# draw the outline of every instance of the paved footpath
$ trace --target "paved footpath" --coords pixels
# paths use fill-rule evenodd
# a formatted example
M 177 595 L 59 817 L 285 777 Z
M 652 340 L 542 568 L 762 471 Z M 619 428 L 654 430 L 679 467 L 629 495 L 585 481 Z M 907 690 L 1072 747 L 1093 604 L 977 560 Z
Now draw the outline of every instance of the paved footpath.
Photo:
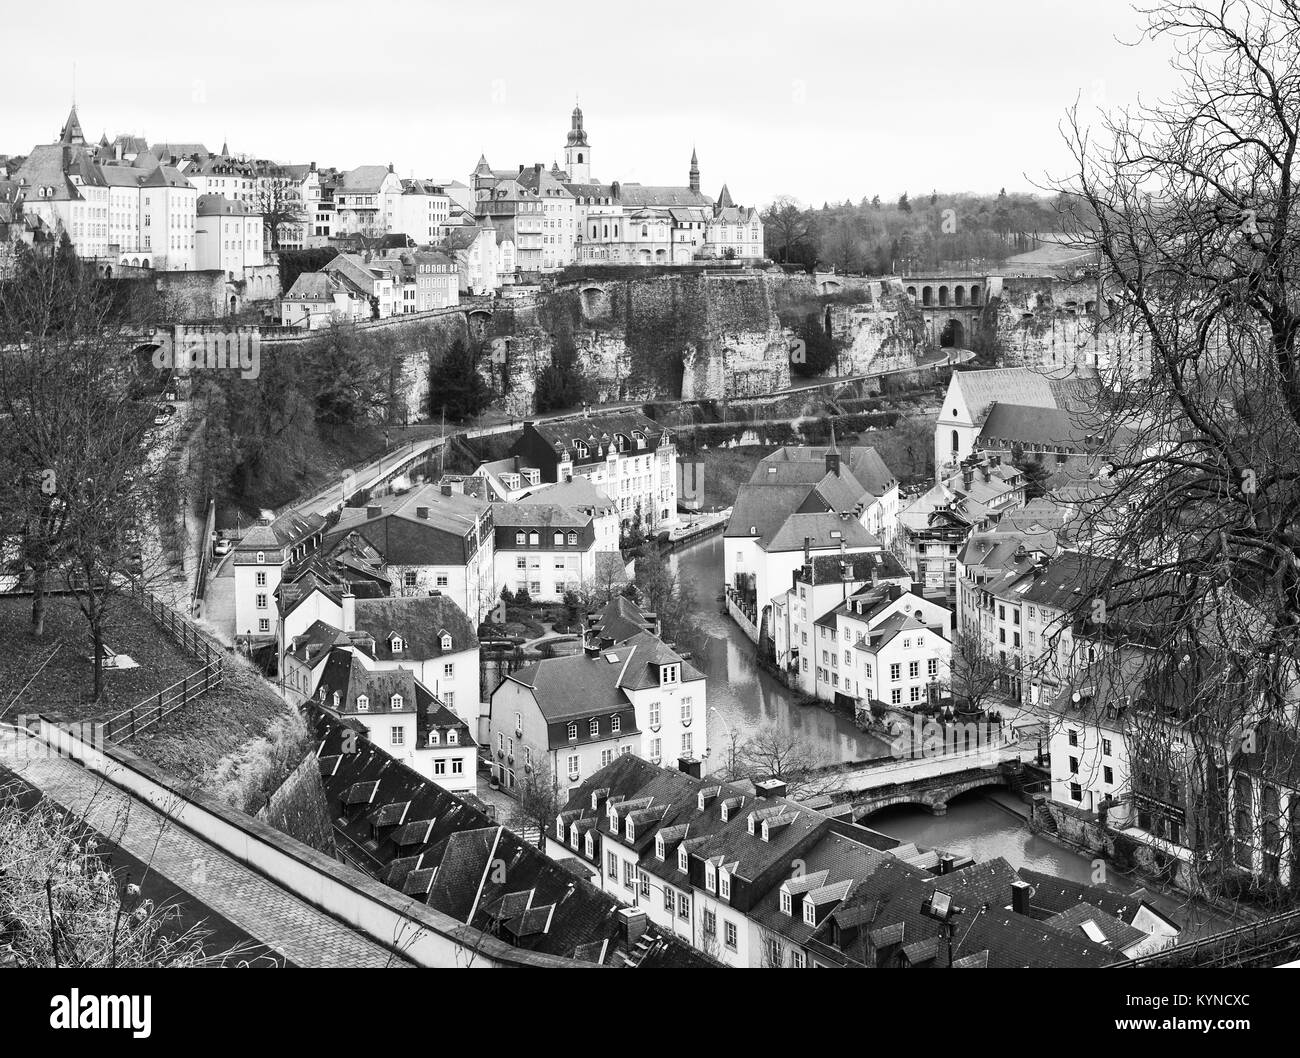
M 204 842 L 141 800 L 135 799 L 69 759 L 52 756 L 34 757 L 40 743 L 34 743 L 31 759 L 10 731 L 0 729 L 0 763 L 69 811 L 84 816 L 87 823 L 232 924 L 301 967 L 406 967 L 408 962 Z

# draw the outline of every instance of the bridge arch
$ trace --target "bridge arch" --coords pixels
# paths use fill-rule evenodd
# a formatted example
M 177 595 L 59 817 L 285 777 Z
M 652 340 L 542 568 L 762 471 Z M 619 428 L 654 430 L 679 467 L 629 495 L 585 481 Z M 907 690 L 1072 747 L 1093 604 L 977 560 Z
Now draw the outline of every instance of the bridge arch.
M 949 303 L 949 289 L 947 285 L 940 285 L 938 289 L 938 302 L 940 306 L 947 306 Z
M 949 318 L 940 333 L 939 344 L 941 348 L 966 348 L 966 337 L 964 325 L 957 318 Z
M 917 294 L 917 290 L 915 286 L 909 286 L 905 289 L 908 296 L 915 300 Z
M 970 288 L 970 302 L 972 305 L 976 305 L 980 304 L 981 290 L 979 284 L 972 284 Z
M 928 285 L 922 287 L 922 304 L 925 306 L 930 306 L 933 302 L 933 288 Z
M 820 286 L 819 293 L 823 295 L 828 295 L 833 294 L 841 290 L 842 286 L 841 281 L 835 278 L 826 278 L 821 281 Z
M 954 305 L 961 306 L 965 304 L 965 298 L 966 294 L 965 287 L 961 285 L 956 285 L 954 288 Z

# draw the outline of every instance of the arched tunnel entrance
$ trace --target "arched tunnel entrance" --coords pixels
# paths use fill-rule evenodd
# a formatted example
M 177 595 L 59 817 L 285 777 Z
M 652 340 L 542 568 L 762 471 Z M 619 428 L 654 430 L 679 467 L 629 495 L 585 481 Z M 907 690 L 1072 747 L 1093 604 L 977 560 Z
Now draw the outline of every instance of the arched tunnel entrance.
M 939 344 L 941 348 L 966 348 L 966 338 L 964 326 L 958 319 L 949 319 L 944 326 L 940 335 Z

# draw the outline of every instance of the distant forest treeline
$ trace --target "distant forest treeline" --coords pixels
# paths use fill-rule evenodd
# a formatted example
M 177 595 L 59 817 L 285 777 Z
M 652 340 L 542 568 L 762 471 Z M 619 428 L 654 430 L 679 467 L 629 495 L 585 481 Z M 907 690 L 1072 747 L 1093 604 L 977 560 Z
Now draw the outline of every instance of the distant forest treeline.
M 974 268 L 1000 265 L 1009 257 L 1038 247 L 1037 235 L 1073 230 L 1072 212 L 1078 202 L 1063 196 L 1046 197 L 1025 193 L 1007 193 L 1004 188 L 996 195 L 930 193 L 922 196 L 902 195 L 895 201 L 885 202 L 878 196 L 838 204 L 824 203 L 820 208 L 808 207 L 787 196 L 779 197 L 763 211 L 766 251 L 771 259 L 784 263 L 835 269 L 840 272 L 882 275 L 955 266 Z

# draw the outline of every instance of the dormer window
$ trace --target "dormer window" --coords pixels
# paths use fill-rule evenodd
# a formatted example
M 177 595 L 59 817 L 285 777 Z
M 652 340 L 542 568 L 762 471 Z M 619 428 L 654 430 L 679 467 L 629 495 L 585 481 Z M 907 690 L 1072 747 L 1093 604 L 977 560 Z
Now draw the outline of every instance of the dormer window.
M 585 850 L 586 854 L 589 858 L 594 857 L 594 839 L 592 831 L 588 831 L 585 840 Z
M 528 541 L 530 546 L 540 546 L 540 534 L 534 531 L 529 533 L 529 539 Z
M 436 729 L 429 732 L 429 746 L 437 746 L 441 743 L 440 734 Z
M 655 857 L 661 861 L 665 859 L 666 851 L 665 842 L 661 833 L 660 835 L 656 835 L 655 846 Z
M 368 711 L 369 707 L 369 700 L 367 695 L 359 695 L 356 700 L 356 707 L 358 711 Z
M 564 534 L 561 532 L 555 532 L 553 538 L 554 546 L 559 547 L 563 546 L 564 542 Z
M 517 546 L 524 546 L 526 539 L 526 534 L 521 531 L 515 534 L 515 542 Z
M 573 741 L 577 739 L 578 735 L 578 730 L 576 722 L 570 722 L 567 727 L 567 736 L 568 740 Z
M 782 913 L 790 917 L 794 911 L 792 909 L 793 905 L 792 896 L 790 892 L 782 890 L 780 894 L 780 908 Z
M 610 727 L 611 733 L 619 733 L 621 729 L 621 717 L 617 715 L 613 715 L 610 719 Z
M 661 685 L 667 685 L 679 682 L 680 672 L 680 666 L 677 664 L 660 665 Z
M 318 700 L 323 704 L 326 698 L 326 688 L 322 685 L 318 690 Z
M 747 819 L 747 831 L 751 836 L 756 835 L 756 814 L 751 813 Z
M 805 900 L 803 912 L 803 916 L 804 922 L 808 925 L 813 926 L 817 925 L 816 912 L 816 907 L 811 901 Z
M 624 829 L 626 838 L 629 842 L 635 840 L 635 829 L 633 821 L 630 816 L 626 819 Z
M 688 853 L 684 843 L 679 847 L 678 854 L 678 869 L 684 872 L 688 871 L 689 863 Z
M 447 731 L 447 745 L 458 745 L 459 743 L 458 730 L 453 728 Z
M 731 880 L 729 872 L 724 869 L 719 872 L 719 895 L 725 899 L 730 899 L 731 891 Z
M 332 702 L 335 709 L 338 709 L 340 704 L 340 692 L 336 691 L 333 694 Z
M 390 704 L 392 711 L 400 711 L 404 706 L 404 697 L 400 694 L 391 695 Z
M 256 553 L 256 564 L 265 564 L 265 552 L 260 551 Z
M 561 817 L 557 817 L 556 822 L 556 839 L 560 841 L 564 841 L 565 829 L 563 820 Z
M 404 647 L 404 640 L 399 636 L 393 635 L 390 640 L 390 648 L 393 653 L 399 653 L 403 651 Z
M 452 647 L 452 638 L 449 633 L 444 632 L 440 638 L 440 648 L 444 651 L 449 651 Z
M 568 546 L 577 546 L 578 538 L 576 532 L 569 532 L 567 538 Z
M 712 892 L 717 892 L 717 871 L 713 864 L 706 864 L 706 887 Z
M 599 734 L 599 720 L 593 717 L 589 722 L 589 733 L 591 737 L 597 737 Z

